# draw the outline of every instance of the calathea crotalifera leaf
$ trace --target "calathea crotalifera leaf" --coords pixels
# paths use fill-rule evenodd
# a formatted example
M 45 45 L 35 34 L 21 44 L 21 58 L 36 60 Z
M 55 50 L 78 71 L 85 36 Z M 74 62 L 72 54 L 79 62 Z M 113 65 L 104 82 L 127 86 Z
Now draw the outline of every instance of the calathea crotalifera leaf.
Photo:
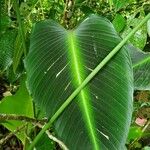
M 25 65 L 28 77 L 27 82 L 28 89 L 32 95 L 34 100 L 46 113 L 49 118 L 53 116 L 53 115 L 69 96 L 82 82 L 91 72 L 108 54 L 121 40 L 114 29 L 111 23 L 106 19 L 95 15 L 92 15 L 86 19 L 74 30 L 68 31 L 52 20 L 48 20 L 37 23 L 33 28 L 30 44 L 30 50 L 25 60 Z M 70 150 L 96 150 L 103 149 L 120 150 L 124 149 L 130 123 L 132 110 L 133 80 L 132 67 L 127 48 L 122 48 L 122 49 L 92 80 L 80 93 L 55 122 L 54 125 L 57 136 L 63 141 Z
M 150 90 L 150 54 L 148 51 L 147 53 L 142 51 L 142 50 L 139 49 L 134 47 L 131 43 L 128 47 L 129 47 L 130 51 L 130 53 L 133 65 L 134 81 L 134 86 L 135 90 Z

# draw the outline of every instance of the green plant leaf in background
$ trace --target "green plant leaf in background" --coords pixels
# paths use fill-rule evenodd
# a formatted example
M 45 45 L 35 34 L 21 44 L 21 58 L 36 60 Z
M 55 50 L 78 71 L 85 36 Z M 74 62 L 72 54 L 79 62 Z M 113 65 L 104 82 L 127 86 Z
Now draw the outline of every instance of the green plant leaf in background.
M 150 90 L 150 53 L 148 52 L 146 53 L 137 48 L 136 49 L 133 45 L 129 45 L 130 53 L 133 65 L 134 79 L 134 88 L 137 90 Z
M 118 36 L 111 23 L 107 19 L 94 15 L 92 15 L 83 21 L 75 30 L 69 31 L 65 30 L 62 26 L 51 20 L 44 21 L 36 24 L 33 29 L 30 44 L 30 50 L 28 55 L 25 60 L 25 65 L 28 77 L 27 82 L 28 88 L 33 97 L 35 102 L 46 112 L 48 117 L 52 117 L 52 116 L 64 102 L 68 97 L 82 82 L 86 77 L 107 55 L 121 40 Z M 124 149 L 125 144 L 131 119 L 132 108 L 133 82 L 131 61 L 127 49 L 123 48 L 93 79 L 80 93 L 70 105 L 65 110 L 55 123 L 55 128 L 57 135 L 66 145 L 70 150 L 81 150 L 85 149 L 88 150 L 93 149 L 97 150 L 102 149 L 109 149 L 113 150 L 118 149 Z
M 95 12 L 89 7 L 85 5 L 81 5 L 80 9 L 87 17 L 90 13 L 91 14 Z
M 113 21 L 113 24 L 117 32 L 119 32 L 123 30 L 126 24 L 126 20 L 125 19 L 122 15 L 118 14 L 117 13 Z
M 128 133 L 127 143 L 130 143 L 131 140 L 134 140 L 141 137 L 143 133 L 141 128 L 136 126 L 132 126 L 134 127 L 130 127 L 129 134 Z
M 18 66 L 21 59 L 22 54 L 24 54 L 26 56 L 27 51 L 26 46 L 26 32 L 24 26 L 24 22 L 21 17 L 19 9 L 19 5 L 18 1 L 14 1 L 13 6 L 14 6 L 14 10 L 16 11 L 17 20 L 19 28 L 18 31 L 18 35 L 16 39 L 15 48 L 13 60 L 13 69 L 15 73 L 16 71 L 16 70 Z
M 23 54 L 24 50 L 23 43 L 21 38 L 21 34 L 19 31 L 15 41 L 14 47 L 13 62 L 13 70 L 15 73 L 17 69 L 21 60 L 21 58 Z
M 0 24 L 0 35 L 1 35 L 6 31 L 9 26 L 10 28 L 11 22 L 11 21 L 9 17 L 7 16 L 1 16 L 0 19 L 1 19 Z
M 144 46 L 145 47 L 147 39 L 147 28 L 146 24 L 142 26 L 134 35 L 129 41 L 136 47 L 142 50 L 143 50 Z M 136 19 L 135 15 L 131 16 L 129 16 L 129 18 L 127 20 L 127 24 L 124 30 L 123 29 L 122 38 L 123 38 L 127 36 L 133 28 L 134 28 L 140 23 L 142 18 L 144 18 L 145 15 L 143 11 L 141 9 L 141 12 L 137 12 L 136 14 L 138 15 L 139 13 L 139 15 Z
M 6 70 L 12 63 L 12 59 L 14 50 L 14 44 L 16 36 L 16 30 L 8 30 L 3 34 L 1 35 L 0 40 L 0 71 L 2 71 L 2 72 Z
M 124 7 L 128 4 L 130 0 L 112 0 L 114 5 L 115 9 L 118 10 Z
M 7 29 L 8 28 L 10 27 L 12 22 L 9 16 L 8 15 L 8 9 L 6 3 L 7 2 L 3 0 L 1 1 L 0 2 L 0 37 Z
M 24 79 L 19 89 L 15 95 L 9 96 L 2 99 L 2 101 L 0 101 L 0 113 L 5 114 L 12 114 L 21 115 L 29 117 L 33 117 L 33 113 L 32 102 L 31 98 L 28 93 L 27 89 L 26 88 L 25 81 Z M 2 123 L 8 130 L 12 131 L 16 130 L 16 128 L 25 124 L 25 122 L 19 121 L 7 121 L 6 123 Z M 25 131 L 20 133 L 21 134 L 17 134 L 17 136 L 24 144 L 25 142 L 25 137 L 26 139 L 25 130 L 22 130 Z

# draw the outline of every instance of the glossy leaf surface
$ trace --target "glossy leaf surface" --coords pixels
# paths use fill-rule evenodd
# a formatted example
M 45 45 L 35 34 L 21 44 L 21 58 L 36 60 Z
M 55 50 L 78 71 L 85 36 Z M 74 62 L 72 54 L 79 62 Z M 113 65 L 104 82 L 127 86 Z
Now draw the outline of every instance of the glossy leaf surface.
M 107 55 L 121 40 L 118 36 L 111 23 L 107 19 L 93 15 L 92 15 L 81 23 L 75 30 L 69 31 L 65 30 L 62 26 L 51 20 L 41 22 L 35 25 L 32 32 L 30 50 L 28 55 L 25 61 L 25 65 L 28 77 L 27 82 L 27 86 L 35 101 L 42 109 L 46 111 L 48 117 L 52 117 L 52 116 L 69 96 L 82 82 L 86 77 Z M 113 150 L 118 149 L 124 149 L 131 118 L 132 106 L 133 85 L 132 82 L 132 68 L 130 58 L 126 48 L 123 48 L 93 79 L 80 93 L 74 100 L 65 110 L 55 123 L 55 128 L 57 135 L 67 146 L 70 150 L 84 150 L 82 149 L 90 150 L 109 149 Z

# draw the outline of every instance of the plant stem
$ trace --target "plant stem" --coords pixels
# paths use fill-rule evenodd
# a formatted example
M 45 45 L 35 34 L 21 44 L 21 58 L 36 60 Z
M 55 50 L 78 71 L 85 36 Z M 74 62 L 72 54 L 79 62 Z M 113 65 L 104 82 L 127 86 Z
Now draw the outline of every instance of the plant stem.
M 26 127 L 27 123 L 19 127 L 17 127 L 17 129 L 7 135 L 6 137 L 1 139 L 0 141 L 0 145 L 2 145 L 6 143 L 7 141 L 8 140 L 14 135 L 21 131 L 22 130 Z
M 49 138 L 55 142 L 58 143 L 59 146 L 64 150 L 69 150 L 64 143 L 54 136 L 47 130 L 46 133 Z M 36 126 L 39 126 L 37 127 L 42 128 L 44 126 L 39 123 L 37 123 Z
M 24 27 L 21 19 L 19 8 L 17 1 L 18 0 L 14 0 L 14 6 L 16 11 L 17 19 L 19 26 L 21 36 L 22 40 L 23 47 L 24 51 L 24 55 L 26 56 L 27 52 L 26 48 L 25 37 Z
M 44 133 L 52 124 L 65 109 L 79 93 L 88 83 L 100 70 L 101 69 L 106 65 L 113 56 L 121 49 L 124 45 L 135 33 L 141 26 L 148 21 L 149 18 L 150 20 L 150 13 L 138 24 L 139 25 L 135 27 L 121 42 L 106 56 L 99 64 L 87 77 L 82 83 L 82 84 L 78 86 L 78 87 L 69 97 L 56 112 L 49 121 L 43 128 L 35 138 L 29 147 L 29 149 L 27 150 L 31 150 L 33 149 L 35 144 L 39 141 L 41 137 Z
M 12 114 L 0 114 L 0 121 L 1 121 L 16 120 L 21 121 L 34 123 L 38 123 L 38 122 L 43 124 L 47 122 L 47 119 L 41 119 L 39 120 L 25 116 Z

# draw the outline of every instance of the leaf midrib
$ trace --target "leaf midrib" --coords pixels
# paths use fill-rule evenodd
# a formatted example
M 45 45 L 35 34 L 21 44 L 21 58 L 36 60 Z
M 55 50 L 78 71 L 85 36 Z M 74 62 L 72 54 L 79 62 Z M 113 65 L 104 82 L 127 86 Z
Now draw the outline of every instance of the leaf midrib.
M 89 135 L 91 139 L 93 146 L 95 150 L 99 150 L 99 146 L 96 140 L 96 135 L 94 129 L 93 124 L 91 120 L 92 120 L 92 115 L 87 106 L 88 106 L 88 103 L 86 98 L 85 97 L 85 90 L 82 90 L 79 95 L 82 101 L 83 102 L 79 104 L 82 104 L 80 108 L 84 109 L 81 111 L 85 113 L 84 116 L 86 121 L 85 123 L 88 129 L 87 129 L 89 133 Z M 80 73 L 80 70 L 81 68 L 78 62 L 80 61 L 82 61 L 77 59 L 77 55 L 76 50 L 77 48 L 75 42 L 76 44 L 76 39 L 73 31 L 68 31 L 68 40 L 70 48 L 70 52 L 72 57 L 73 63 L 75 67 L 73 68 L 76 70 L 73 70 L 77 78 L 78 85 L 79 85 L 83 82 L 82 81 Z

